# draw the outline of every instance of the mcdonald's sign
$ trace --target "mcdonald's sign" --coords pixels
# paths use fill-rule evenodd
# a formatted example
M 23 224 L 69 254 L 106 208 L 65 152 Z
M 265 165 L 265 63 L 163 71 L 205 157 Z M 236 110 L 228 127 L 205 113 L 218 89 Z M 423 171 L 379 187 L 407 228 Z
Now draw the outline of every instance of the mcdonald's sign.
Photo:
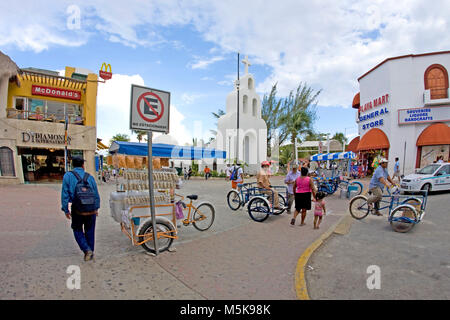
M 107 80 L 111 79 L 112 78 L 112 74 L 111 65 L 104 62 L 101 67 L 100 72 L 99 70 L 99 75 L 102 79 Z M 108 69 L 109 67 L 109 71 L 108 73 Z

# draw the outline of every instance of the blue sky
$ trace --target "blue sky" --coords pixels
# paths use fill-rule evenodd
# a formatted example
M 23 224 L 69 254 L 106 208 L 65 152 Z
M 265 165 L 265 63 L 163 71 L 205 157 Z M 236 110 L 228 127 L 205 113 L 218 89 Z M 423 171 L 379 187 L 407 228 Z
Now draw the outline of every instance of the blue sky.
M 262 97 L 276 81 L 280 98 L 296 88 L 301 81 L 322 92 L 318 100 L 316 131 L 332 133 L 346 131 L 349 138 L 357 135 L 354 110 L 350 107 L 353 96 L 359 91 L 357 78 L 371 68 L 388 57 L 406 54 L 448 50 L 449 27 L 446 18 L 450 13 L 449 4 L 445 1 L 436 1 L 432 9 L 425 1 L 338 1 L 305 1 L 284 0 L 261 5 L 261 1 L 182 1 L 160 0 L 145 1 L 129 0 L 124 7 L 123 2 L 99 0 L 87 2 L 62 0 L 55 1 L 0 3 L 0 50 L 11 57 L 21 67 L 33 67 L 60 71 L 66 66 L 82 67 L 97 72 L 103 62 L 111 63 L 114 78 L 105 84 L 99 84 L 98 107 L 98 136 L 107 141 L 115 133 L 129 133 L 128 120 L 130 85 L 134 83 L 171 92 L 171 132 L 180 143 L 191 141 L 193 136 L 209 139 L 209 129 L 215 129 L 215 120 L 210 113 L 224 107 L 226 96 L 232 89 L 232 82 L 236 77 L 236 54 L 248 55 L 252 64 L 249 70 L 255 77 L 257 90 Z M 16 23 L 18 17 L 31 15 L 35 19 L 22 19 L 20 24 Z M 79 15 L 74 18 L 72 10 L 74 3 Z M 78 22 L 80 27 L 70 28 L 70 23 Z

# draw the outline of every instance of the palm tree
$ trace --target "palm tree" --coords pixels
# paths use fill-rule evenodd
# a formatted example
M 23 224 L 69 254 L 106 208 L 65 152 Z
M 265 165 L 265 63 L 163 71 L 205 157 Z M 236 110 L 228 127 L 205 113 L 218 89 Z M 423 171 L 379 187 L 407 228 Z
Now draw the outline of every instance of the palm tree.
M 333 139 L 338 141 L 343 145 L 341 146 L 345 147 L 348 139 L 345 136 L 342 132 L 336 132 L 332 138 Z
M 266 123 L 267 129 L 267 155 L 271 157 L 271 145 L 272 139 L 275 135 L 278 128 L 279 128 L 281 111 L 284 106 L 281 99 L 276 99 L 277 88 L 276 90 L 277 83 L 274 84 L 269 95 L 264 95 L 262 102 L 262 109 L 261 111 L 262 117 Z M 280 145 L 283 141 L 279 141 Z
M 317 104 L 317 98 L 321 91 L 321 90 L 314 93 L 313 89 L 307 86 L 307 84 L 300 83 L 294 97 L 293 91 L 291 91 L 287 99 L 283 114 L 280 118 L 281 123 L 285 131 L 290 136 L 294 157 L 295 155 L 295 141 L 300 135 L 300 137 L 306 134 L 311 134 L 313 131 L 313 124 L 317 117 L 315 108 Z
M 214 117 L 214 118 L 218 119 L 222 116 L 226 114 L 222 109 L 218 109 L 218 110 L 217 114 L 216 112 L 211 112 Z M 211 129 L 210 132 L 215 136 L 217 135 L 217 131 Z M 216 123 L 216 128 L 217 126 L 217 121 Z
M 140 143 L 143 138 L 147 135 L 147 131 L 143 130 L 132 130 L 133 133 L 137 135 L 137 138 L 139 142 Z

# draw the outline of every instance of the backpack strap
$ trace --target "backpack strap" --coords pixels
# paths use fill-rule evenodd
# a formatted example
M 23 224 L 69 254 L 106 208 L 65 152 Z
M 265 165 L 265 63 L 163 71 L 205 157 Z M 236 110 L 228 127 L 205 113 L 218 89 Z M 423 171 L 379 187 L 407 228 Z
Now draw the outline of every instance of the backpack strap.
M 79 174 L 77 173 L 73 170 L 69 172 L 73 173 L 71 174 L 75 174 L 74 175 L 77 179 L 79 183 L 81 180 L 82 180 Z
M 83 178 L 83 181 L 86 185 L 88 182 L 87 181 L 90 175 L 88 174 L 90 173 L 85 172 L 85 174 Z

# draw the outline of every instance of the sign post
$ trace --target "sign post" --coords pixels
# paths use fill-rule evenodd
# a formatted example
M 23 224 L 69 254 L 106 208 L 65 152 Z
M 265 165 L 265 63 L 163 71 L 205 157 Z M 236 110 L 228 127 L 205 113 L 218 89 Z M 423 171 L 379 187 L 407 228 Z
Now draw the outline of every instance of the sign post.
M 149 187 L 150 209 L 152 224 L 155 253 L 157 256 L 159 252 L 157 238 L 156 221 L 154 195 L 153 184 L 152 142 L 153 131 L 166 133 L 170 132 L 169 131 L 170 92 L 163 91 L 150 88 L 132 85 L 131 90 L 130 130 L 146 130 L 148 135 L 148 167 Z

